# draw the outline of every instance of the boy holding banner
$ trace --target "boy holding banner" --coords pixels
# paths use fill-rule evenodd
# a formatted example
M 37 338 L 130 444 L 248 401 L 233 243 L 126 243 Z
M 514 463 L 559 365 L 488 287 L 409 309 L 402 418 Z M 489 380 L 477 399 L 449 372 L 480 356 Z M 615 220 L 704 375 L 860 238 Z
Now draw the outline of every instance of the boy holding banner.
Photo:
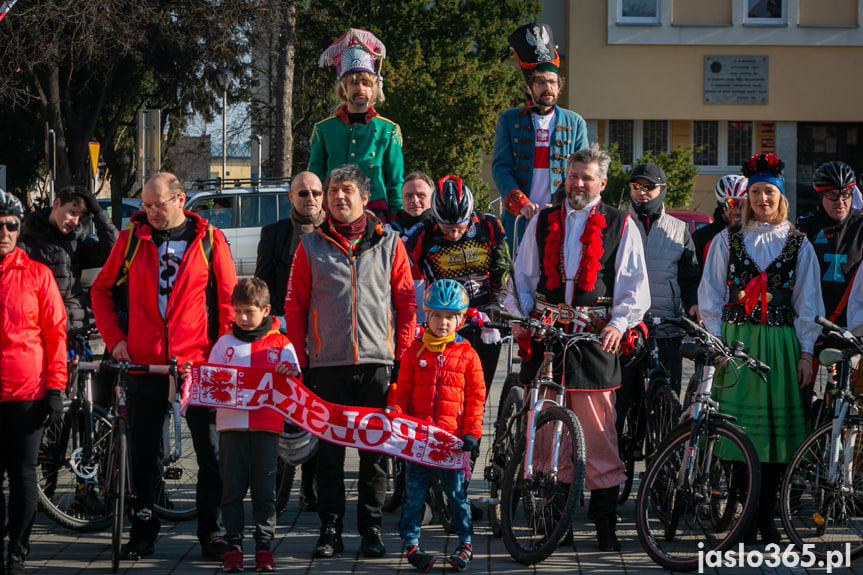
M 462 451 L 476 451 L 481 434 L 485 393 L 484 377 L 479 357 L 468 341 L 456 334 L 463 322 L 469 300 L 465 288 L 453 279 L 436 280 L 427 290 L 423 302 L 429 324 L 421 340 L 414 341 L 403 354 L 397 383 L 390 387 L 387 410 L 407 414 L 440 428 L 462 439 Z M 407 560 L 420 572 L 427 573 L 433 566 L 437 558 L 419 549 L 419 537 L 425 499 L 432 473 L 437 473 L 449 503 L 453 518 L 453 526 L 459 538 L 459 545 L 448 560 L 452 569 L 459 571 L 466 569 L 472 558 L 472 522 L 467 490 L 469 478 L 463 469 L 436 469 L 420 463 L 405 460 L 405 498 L 400 525 L 400 535 L 405 542 Z
M 216 408 L 216 427 L 220 434 L 220 473 L 223 479 L 222 512 L 226 533 L 224 538 L 229 550 L 223 557 L 223 572 L 243 572 L 242 536 L 244 525 L 243 499 L 250 487 L 253 507 L 256 571 L 273 572 L 275 568 L 270 545 L 275 533 L 276 518 L 275 501 L 275 485 L 279 435 L 284 425 L 283 415 L 265 406 L 254 410 Z M 279 320 L 270 314 L 269 291 L 265 282 L 258 278 L 245 278 L 235 286 L 231 298 L 235 319 L 231 330 L 217 341 L 209 356 L 209 363 L 270 369 L 280 373 L 300 377 L 297 356 L 289 339 L 279 331 Z

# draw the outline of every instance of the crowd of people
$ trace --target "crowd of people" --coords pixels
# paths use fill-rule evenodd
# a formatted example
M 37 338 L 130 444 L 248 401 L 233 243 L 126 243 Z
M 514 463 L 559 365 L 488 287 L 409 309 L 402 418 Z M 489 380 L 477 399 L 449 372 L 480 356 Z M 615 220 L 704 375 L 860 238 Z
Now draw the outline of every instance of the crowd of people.
M 837 160 L 819 167 L 812 178 L 818 209 L 790 223 L 781 159 L 770 153 L 755 154 L 737 174 L 718 179 L 713 223 L 693 233 L 665 210 L 666 174 L 653 162 L 632 167 L 626 211 L 602 203 L 611 156 L 588 138 L 582 116 L 556 105 L 564 80 L 549 26 L 533 23 L 518 28 L 509 39 L 524 74 L 526 105 L 502 112 L 496 129 L 491 171 L 503 201 L 502 219 L 477 209 L 470 188 L 456 175 L 404 174 L 401 130 L 373 108 L 383 97 L 380 69 L 386 48 L 372 33 L 351 29 L 324 52 L 320 63 L 336 65 L 339 106 L 333 115 L 315 126 L 308 169 L 291 180 L 291 216 L 262 229 L 255 276 L 238 281 L 227 240 L 215 225 L 184 209 L 187 195 L 178 177 L 165 171 L 145 180 L 141 209 L 119 234 L 92 194 L 75 186 L 60 191 L 52 205 L 27 216 L 15 196 L 0 191 L 0 299 L 4 310 L 0 335 L 0 470 L 9 476 L 10 507 L 0 504 L 0 524 L 8 517 L 6 574 L 22 574 L 36 509 L 36 459 L 42 427 L 60 416 L 66 380 L 66 329 L 85 324 L 88 306 L 111 357 L 139 364 L 163 364 L 175 355 L 186 373 L 193 361 L 264 368 L 296 377 L 325 401 L 409 414 L 455 435 L 475 459 L 481 438 L 483 414 L 499 359 L 501 334 L 482 325 L 498 309 L 528 317 L 552 313 L 562 329 L 596 332 L 600 342 L 586 345 L 554 375 L 564 381 L 566 402 L 580 420 L 586 440 L 586 487 L 599 550 L 620 550 L 616 532 L 618 487 L 625 477 L 617 446 L 623 412 L 638 397 L 641 363 L 621 366 L 620 348 L 630 349 L 645 316 L 691 315 L 726 340 L 744 340 L 753 355 L 771 366 L 767 386 L 745 372 L 736 386 L 721 386 L 728 373 L 718 370 L 715 397 L 752 437 L 761 462 L 761 502 L 746 542 L 778 542 L 782 537 L 774 522 L 778 488 L 785 464 L 807 433 L 817 360 L 817 314 L 863 334 L 863 280 L 857 272 L 863 255 L 863 213 L 854 206 L 857 179 L 851 167 Z M 275 465 L 283 418 L 265 407 L 253 412 L 192 406 L 185 412 L 198 463 L 197 532 L 203 555 L 221 562 L 224 572 L 243 571 L 243 498 L 252 490 L 256 571 L 274 571 Z M 160 432 L 168 398 L 168 376 L 135 374 L 128 383 L 131 468 L 136 494 L 125 558 L 153 555 L 161 524 L 153 512 Z M 343 447 L 321 440 L 315 458 L 302 465 L 301 509 L 318 513 L 321 529 L 312 555 L 326 559 L 342 552 L 346 502 Z M 360 450 L 356 524 L 364 557 L 386 555 L 382 529 L 386 474 L 382 453 Z M 425 573 L 437 559 L 420 547 L 420 524 L 431 468 L 408 462 L 400 531 L 409 564 Z M 460 544 L 446 561 L 457 572 L 467 568 L 473 556 L 469 478 L 459 471 L 438 472 Z M 660 358 L 680 393 L 682 332 L 666 326 L 657 333 Z M 514 325 L 511 333 L 525 352 L 519 381 L 531 382 L 543 352 L 526 329 Z M 82 488 L 75 501 L 84 510 L 105 510 L 98 492 Z M 88 295 L 80 284 L 81 269 L 102 267 Z M 95 239 L 80 226 L 87 214 L 95 221 Z M 520 230 L 512 228 L 518 215 L 528 223 Z M 560 469 L 563 482 L 574 471 Z

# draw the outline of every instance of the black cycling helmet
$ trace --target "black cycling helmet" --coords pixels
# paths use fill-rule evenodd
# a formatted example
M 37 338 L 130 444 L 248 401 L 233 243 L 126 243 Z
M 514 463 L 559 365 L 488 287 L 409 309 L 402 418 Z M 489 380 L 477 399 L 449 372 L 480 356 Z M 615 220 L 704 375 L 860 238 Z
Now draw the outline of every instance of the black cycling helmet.
M 840 190 L 856 184 L 856 177 L 852 168 L 846 163 L 839 161 L 833 161 L 824 164 L 817 168 L 813 175 L 813 188 L 818 192 L 822 192 L 839 189 Z
M 459 177 L 451 175 L 446 175 L 438 181 L 435 192 L 432 197 L 431 208 L 433 215 L 440 224 L 458 225 L 467 222 L 473 213 L 474 203 L 472 193 Z

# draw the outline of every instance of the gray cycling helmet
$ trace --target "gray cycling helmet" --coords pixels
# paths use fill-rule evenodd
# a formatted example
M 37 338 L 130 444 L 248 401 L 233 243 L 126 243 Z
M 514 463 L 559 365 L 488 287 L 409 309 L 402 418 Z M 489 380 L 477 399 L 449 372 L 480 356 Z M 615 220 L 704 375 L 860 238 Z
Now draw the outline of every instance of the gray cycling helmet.
M 292 466 L 298 466 L 310 460 L 316 454 L 318 447 L 318 437 L 305 430 L 289 425 L 290 431 L 286 431 L 280 434 L 278 449 L 279 458 Z
M 813 188 L 818 192 L 822 192 L 832 190 L 841 190 L 853 185 L 856 183 L 856 177 L 852 168 L 846 163 L 839 161 L 832 161 L 819 166 L 815 171 L 813 175 Z
M 20 222 L 23 212 L 23 208 L 20 200 L 11 193 L 7 192 L 0 188 L 0 215 L 11 215 L 16 217 Z

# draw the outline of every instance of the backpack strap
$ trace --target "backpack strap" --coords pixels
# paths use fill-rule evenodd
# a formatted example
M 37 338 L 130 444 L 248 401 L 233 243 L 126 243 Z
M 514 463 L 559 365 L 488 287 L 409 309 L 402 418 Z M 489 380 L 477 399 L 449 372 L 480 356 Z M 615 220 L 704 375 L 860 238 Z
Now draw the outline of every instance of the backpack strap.
M 116 287 L 127 283 L 130 266 L 133 259 L 137 253 L 139 246 L 139 241 L 135 233 L 135 226 L 131 223 L 129 223 L 126 228 L 129 232 L 126 250 L 125 253 L 124 262 L 115 282 Z
M 213 247 L 214 231 L 214 227 L 208 224 L 207 232 L 201 242 L 201 247 L 206 264 L 208 268 L 211 268 L 211 263 Z

